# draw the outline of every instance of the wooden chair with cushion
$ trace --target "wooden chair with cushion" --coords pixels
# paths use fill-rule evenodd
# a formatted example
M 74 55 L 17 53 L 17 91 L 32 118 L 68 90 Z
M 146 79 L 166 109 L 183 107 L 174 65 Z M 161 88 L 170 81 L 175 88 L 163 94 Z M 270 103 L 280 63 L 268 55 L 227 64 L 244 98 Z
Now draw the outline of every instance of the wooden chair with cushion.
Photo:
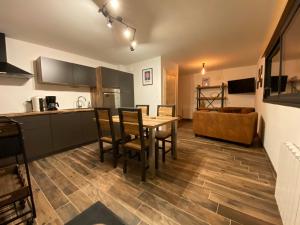
M 113 152 L 114 163 L 114 167 L 116 167 L 119 156 L 119 152 L 118 150 L 121 139 L 120 135 L 116 133 L 114 127 L 112 119 L 112 113 L 110 108 L 95 108 L 95 112 L 96 120 L 98 131 L 98 138 L 100 153 L 100 161 L 104 163 L 104 153 L 109 151 L 112 150 Z M 103 143 L 107 143 L 111 145 L 111 148 L 106 148 L 105 150 Z
M 142 110 L 142 115 L 150 116 L 149 115 L 149 105 L 136 105 L 136 109 L 137 108 Z M 149 137 L 149 129 L 145 128 L 144 127 L 145 136 L 148 137 Z
M 141 175 L 142 181 L 146 181 L 146 169 L 148 168 L 147 163 L 146 157 L 146 153 L 149 148 L 148 139 L 144 137 L 142 117 L 142 109 L 123 108 L 119 108 L 120 123 L 121 131 L 121 135 L 123 140 L 122 145 L 124 159 L 124 163 L 123 172 L 126 173 L 127 171 L 127 167 L 128 155 L 129 151 L 134 151 L 140 154 L 142 167 Z M 126 141 L 126 136 L 131 135 L 136 137 L 135 139 L 130 141 Z
M 167 140 L 172 136 L 172 129 L 171 125 L 165 125 L 162 129 L 158 129 L 156 132 L 156 157 L 158 157 L 158 150 L 161 149 L 162 149 L 162 161 L 165 162 L 165 155 L 173 149 L 172 142 L 171 140 Z M 175 115 L 175 105 L 158 105 L 157 108 L 157 116 L 169 116 L 174 117 Z M 166 142 L 171 143 L 171 147 L 167 152 L 166 150 Z M 158 168 L 158 159 L 156 159 L 156 168 Z M 162 147 L 159 147 L 159 142 L 161 141 L 162 143 Z
M 145 115 L 149 116 L 149 105 L 136 105 L 136 109 L 137 108 L 142 110 L 142 114 Z

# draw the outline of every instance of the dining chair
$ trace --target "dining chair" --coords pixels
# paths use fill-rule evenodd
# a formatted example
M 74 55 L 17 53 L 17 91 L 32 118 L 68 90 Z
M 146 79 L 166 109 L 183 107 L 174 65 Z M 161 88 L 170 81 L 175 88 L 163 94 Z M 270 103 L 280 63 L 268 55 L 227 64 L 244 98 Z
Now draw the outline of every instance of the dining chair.
M 136 105 L 136 109 L 137 108 L 142 110 L 142 114 L 145 115 L 149 116 L 149 105 Z
M 150 116 L 149 115 L 149 105 L 136 105 L 136 109 L 137 108 L 142 110 L 142 115 Z M 148 128 L 144 128 L 143 127 L 144 131 L 146 137 L 149 137 L 149 130 Z
M 128 156 L 129 151 L 134 151 L 140 154 L 142 167 L 141 173 L 141 177 L 142 181 L 146 181 L 146 170 L 148 169 L 148 165 L 146 157 L 146 153 L 149 148 L 149 143 L 148 139 L 144 135 L 143 126 L 142 111 L 141 109 L 125 108 L 119 108 L 120 125 L 121 131 L 122 140 L 122 145 L 124 160 L 123 173 L 127 173 L 127 163 L 129 158 Z M 126 142 L 126 136 L 131 135 L 137 137 L 134 139 Z
M 170 123 L 170 125 L 166 125 L 159 129 L 157 129 L 155 137 L 156 138 L 155 149 L 156 153 L 156 157 L 158 157 L 158 153 L 159 149 L 162 149 L 162 161 L 165 162 L 165 154 L 173 150 L 173 147 L 172 140 L 168 140 L 172 135 L 172 127 Z M 175 105 L 158 105 L 157 108 L 157 116 L 169 116 L 174 117 L 175 115 Z M 171 147 L 170 149 L 166 151 L 166 142 L 171 143 Z M 156 168 L 158 168 L 158 159 L 156 159 Z M 161 141 L 162 143 L 162 147 L 159 146 L 159 142 Z
M 115 169 L 117 166 L 117 164 L 119 156 L 119 145 L 122 139 L 121 140 L 120 134 L 116 133 L 112 119 L 112 113 L 110 108 L 95 108 L 95 114 L 98 131 L 98 140 L 100 152 L 100 161 L 104 163 L 104 153 L 108 152 L 112 150 L 113 151 L 114 167 Z M 107 143 L 111 145 L 111 148 L 106 148 L 105 150 L 103 143 Z

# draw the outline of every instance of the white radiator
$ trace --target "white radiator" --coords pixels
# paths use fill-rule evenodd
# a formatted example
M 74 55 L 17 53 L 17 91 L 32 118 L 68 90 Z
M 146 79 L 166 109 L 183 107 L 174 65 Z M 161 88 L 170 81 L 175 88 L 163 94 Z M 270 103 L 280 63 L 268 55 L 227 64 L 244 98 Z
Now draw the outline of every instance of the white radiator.
M 287 142 L 281 146 L 279 161 L 279 165 L 277 173 L 277 179 L 276 186 L 275 195 L 281 216 L 283 224 L 286 225 L 300 225 L 300 148 L 294 144 Z

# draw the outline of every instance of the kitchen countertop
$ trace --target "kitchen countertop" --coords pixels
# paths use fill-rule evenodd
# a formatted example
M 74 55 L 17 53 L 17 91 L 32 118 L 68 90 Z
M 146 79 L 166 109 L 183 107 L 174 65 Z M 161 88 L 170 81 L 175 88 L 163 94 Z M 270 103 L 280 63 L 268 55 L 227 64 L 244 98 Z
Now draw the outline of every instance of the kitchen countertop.
M 38 115 L 36 116 L 40 115 L 55 114 L 65 113 L 80 112 L 86 112 L 95 110 L 92 108 L 77 108 L 75 109 L 69 109 L 55 110 L 51 111 L 35 112 L 28 112 L 14 113 L 0 114 L 0 116 L 13 117 L 33 116 Z

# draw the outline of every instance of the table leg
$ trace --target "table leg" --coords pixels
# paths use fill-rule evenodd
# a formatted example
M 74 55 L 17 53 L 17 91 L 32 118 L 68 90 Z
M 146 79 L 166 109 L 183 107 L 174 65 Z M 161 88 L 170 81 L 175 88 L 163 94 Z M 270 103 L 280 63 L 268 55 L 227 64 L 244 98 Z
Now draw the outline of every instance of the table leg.
M 155 135 L 156 129 L 154 128 L 149 128 L 149 176 L 150 174 L 149 178 L 153 178 L 155 175 Z
M 172 155 L 173 159 L 177 159 L 177 121 L 173 121 L 175 122 L 172 122 Z

